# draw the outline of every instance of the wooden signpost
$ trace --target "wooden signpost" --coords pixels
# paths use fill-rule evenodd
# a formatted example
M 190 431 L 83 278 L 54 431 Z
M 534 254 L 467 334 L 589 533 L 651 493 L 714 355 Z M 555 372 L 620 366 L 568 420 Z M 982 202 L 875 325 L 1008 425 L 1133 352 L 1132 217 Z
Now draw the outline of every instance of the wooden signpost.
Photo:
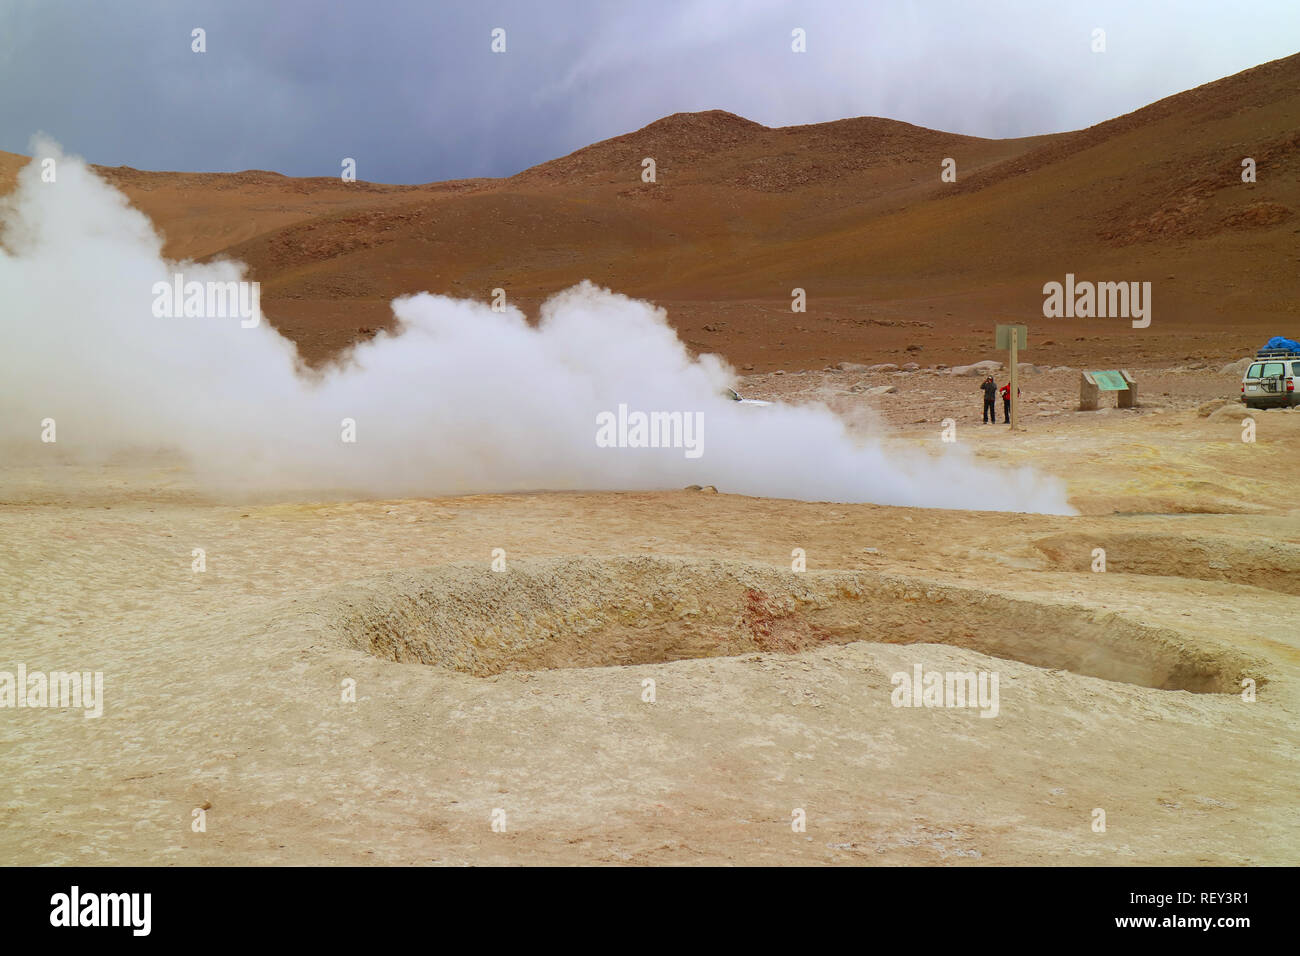
M 1027 325 L 1008 325 L 998 324 L 996 328 L 996 348 L 1009 348 L 1009 366 L 1010 372 L 1009 395 L 1011 412 L 1010 417 L 1010 430 L 1017 430 L 1019 409 L 1018 368 L 1018 350 L 1027 347 Z

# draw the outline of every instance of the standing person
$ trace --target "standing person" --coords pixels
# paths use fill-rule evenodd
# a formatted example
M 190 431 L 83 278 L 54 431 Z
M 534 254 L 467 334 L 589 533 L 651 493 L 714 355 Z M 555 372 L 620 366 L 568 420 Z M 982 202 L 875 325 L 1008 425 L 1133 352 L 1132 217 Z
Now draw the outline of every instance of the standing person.
M 996 423 L 996 407 L 995 402 L 998 389 L 992 376 L 988 376 L 980 386 L 984 394 L 983 411 L 983 423 Z
M 1001 387 L 1000 391 L 1002 396 L 1004 408 L 1004 423 L 1010 423 L 1010 411 L 1011 407 L 1010 388 L 1010 382 Z M 1022 392 L 1017 386 L 1017 398 L 1018 400 Z

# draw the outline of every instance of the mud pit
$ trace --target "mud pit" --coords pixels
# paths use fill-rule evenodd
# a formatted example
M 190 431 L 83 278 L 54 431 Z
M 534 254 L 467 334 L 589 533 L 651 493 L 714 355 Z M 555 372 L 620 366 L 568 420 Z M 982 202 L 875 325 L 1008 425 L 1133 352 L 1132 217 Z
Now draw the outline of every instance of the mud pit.
M 1128 573 L 1230 582 L 1300 596 L 1300 545 L 1250 538 L 1239 538 L 1226 535 L 1192 535 L 1149 533 L 1059 534 L 1034 542 L 1055 567 L 1083 572 L 1090 569 L 1093 548 L 1103 548 L 1110 569 Z
M 1260 681 L 1261 664 L 1166 628 L 1149 626 L 1077 607 L 1042 605 L 969 588 L 940 585 L 896 575 L 861 572 L 800 572 L 735 561 L 626 557 L 519 561 L 500 573 L 477 564 L 433 568 L 348 587 L 327 601 L 322 611 L 345 642 L 386 660 L 432 665 L 483 677 L 504 671 L 633 665 L 764 652 L 795 652 L 858 641 L 893 644 L 945 644 L 1027 664 L 1158 689 L 1233 693 L 1248 672 Z

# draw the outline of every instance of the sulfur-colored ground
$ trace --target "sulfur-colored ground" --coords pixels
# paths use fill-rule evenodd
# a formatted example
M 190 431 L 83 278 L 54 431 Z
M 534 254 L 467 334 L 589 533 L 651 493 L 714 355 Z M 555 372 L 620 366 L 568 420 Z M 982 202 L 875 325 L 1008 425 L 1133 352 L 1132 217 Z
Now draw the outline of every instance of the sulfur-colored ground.
M 0 862 L 25 864 L 386 863 L 1289 864 L 1298 858 L 1300 619 L 1300 521 L 1293 476 L 1300 412 L 1258 413 L 1256 443 L 1242 443 L 1239 419 L 1202 417 L 1185 407 L 1085 416 L 1061 412 L 1031 420 L 1021 435 L 961 420 L 957 436 L 991 461 L 1032 465 L 1067 478 L 1079 517 L 1054 517 L 792 502 L 689 491 L 545 494 L 370 502 L 220 501 L 195 488 L 183 463 L 161 453 L 124 455 L 101 466 L 9 462 L 0 469 L 0 669 L 103 671 L 104 716 L 53 709 L 0 709 Z M 922 669 L 998 673 L 999 710 L 893 707 L 891 675 Z M 486 662 L 485 676 L 381 657 L 394 623 L 427 652 L 443 641 Z M 934 448 L 938 423 L 905 426 L 892 441 Z M 844 372 L 803 383 L 845 402 Z M 560 593 L 566 614 L 546 622 L 514 613 L 555 605 Z M 960 411 L 967 383 L 931 377 Z M 1093 547 L 1107 548 L 1106 573 L 1090 571 Z M 1190 684 L 1211 679 L 1211 693 L 1147 686 Z M 807 552 L 805 576 L 790 571 L 793 548 Z M 1232 388 L 1202 377 L 1200 399 Z M 1259 698 L 1244 702 L 1237 682 L 1253 678 Z M 206 805 L 206 833 L 191 830 L 193 810 Z M 204 548 L 207 571 L 192 571 L 192 548 Z M 491 570 L 493 548 L 505 549 L 506 570 Z M 346 679 L 356 681 L 356 703 L 341 701 Z M 806 833 L 791 830 L 794 810 L 805 811 Z

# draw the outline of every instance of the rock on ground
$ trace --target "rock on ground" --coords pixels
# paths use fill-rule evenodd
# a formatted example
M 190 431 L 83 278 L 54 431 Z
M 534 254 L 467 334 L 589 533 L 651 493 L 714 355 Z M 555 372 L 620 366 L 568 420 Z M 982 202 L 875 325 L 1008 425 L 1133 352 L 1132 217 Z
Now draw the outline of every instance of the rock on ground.
M 955 376 L 970 376 L 990 374 L 1003 368 L 1002 362 L 987 360 L 968 365 L 952 367 L 948 373 Z

